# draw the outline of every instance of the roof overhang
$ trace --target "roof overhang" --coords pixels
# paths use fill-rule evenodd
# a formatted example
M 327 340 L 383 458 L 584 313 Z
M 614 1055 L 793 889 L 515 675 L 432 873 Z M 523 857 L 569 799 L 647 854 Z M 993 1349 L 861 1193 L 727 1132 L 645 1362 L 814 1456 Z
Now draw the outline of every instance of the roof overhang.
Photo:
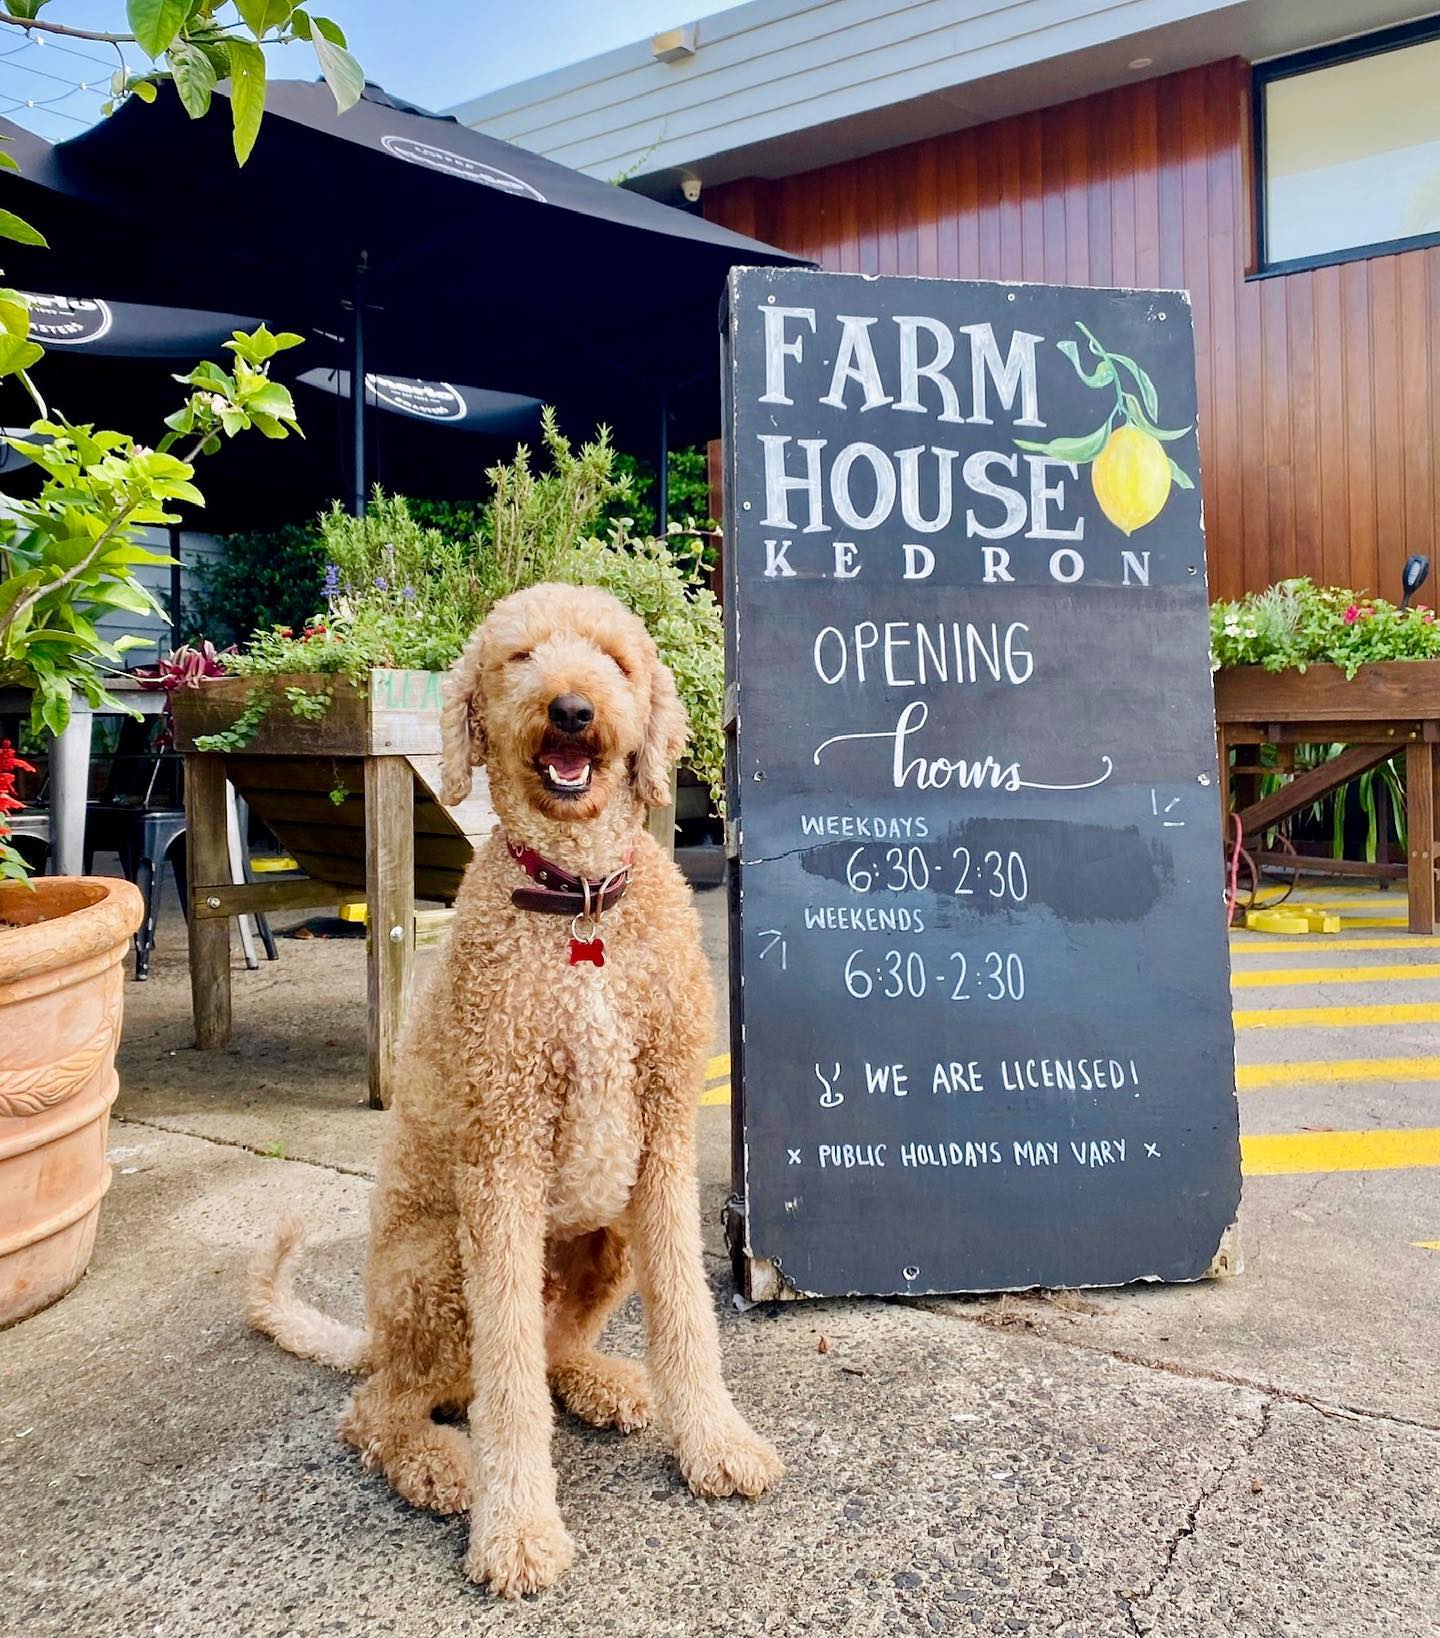
M 1431 15 L 1437 5 L 1389 0 L 1111 0 L 753 0 L 693 24 L 694 53 L 666 61 L 647 40 L 476 99 L 452 110 L 462 121 L 596 176 L 666 196 L 687 178 L 711 185 L 744 176 L 782 176 L 1227 57 L 1257 61 Z

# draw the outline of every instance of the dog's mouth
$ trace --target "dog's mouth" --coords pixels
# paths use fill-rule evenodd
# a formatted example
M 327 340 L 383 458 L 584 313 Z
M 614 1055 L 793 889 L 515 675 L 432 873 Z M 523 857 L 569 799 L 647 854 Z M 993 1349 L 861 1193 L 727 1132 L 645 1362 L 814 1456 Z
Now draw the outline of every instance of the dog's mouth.
M 567 737 L 547 735 L 535 762 L 535 767 L 547 792 L 562 798 L 576 798 L 585 794 L 590 788 L 598 757 L 596 752 L 583 742 Z

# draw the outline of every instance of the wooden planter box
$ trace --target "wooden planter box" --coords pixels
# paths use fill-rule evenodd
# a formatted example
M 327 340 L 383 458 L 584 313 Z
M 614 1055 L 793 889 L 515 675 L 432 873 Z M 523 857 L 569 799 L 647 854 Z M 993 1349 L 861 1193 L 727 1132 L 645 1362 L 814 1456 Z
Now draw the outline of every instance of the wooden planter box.
M 307 674 L 214 679 L 174 693 L 177 746 L 187 757 L 197 754 L 196 739 L 229 729 L 257 695 L 271 701 L 265 717 L 245 746 L 220 753 L 230 782 L 310 876 L 341 888 L 365 889 L 365 764 L 368 759 L 400 757 L 409 765 L 414 782 L 415 891 L 419 897 L 453 901 L 474 849 L 496 822 L 483 769 L 477 769 L 470 799 L 451 809 L 440 802 L 441 672 L 377 670 L 358 688 L 343 676 Z M 294 712 L 286 689 L 330 697 L 324 713 L 313 720 Z
M 1335 665 L 1312 665 L 1304 673 L 1294 670 L 1271 672 L 1257 665 L 1222 669 L 1214 678 L 1217 722 L 1222 725 L 1321 722 L 1358 724 L 1360 731 L 1391 728 L 1401 723 L 1440 719 L 1440 660 L 1378 662 L 1362 666 L 1351 680 Z
M 1254 770 L 1237 779 L 1237 807 L 1246 835 L 1259 835 L 1295 811 L 1402 751 L 1405 758 L 1407 855 L 1404 867 L 1409 883 L 1409 927 L 1413 933 L 1434 933 L 1440 908 L 1437 898 L 1437 817 L 1440 813 L 1440 760 L 1435 753 L 1440 734 L 1440 660 L 1378 662 L 1362 666 L 1352 679 L 1337 665 L 1316 665 L 1302 671 L 1269 672 L 1258 666 L 1226 668 L 1215 674 L 1215 700 L 1223 801 L 1229 827 L 1228 751 L 1234 747 L 1248 745 L 1342 744 L 1348 748 L 1325 765 L 1302 773 L 1269 797 L 1254 801 Z M 1327 869 L 1351 874 L 1380 875 L 1399 873 L 1397 865 L 1325 860 Z M 1279 856 L 1261 852 L 1255 856 L 1269 868 L 1285 863 Z

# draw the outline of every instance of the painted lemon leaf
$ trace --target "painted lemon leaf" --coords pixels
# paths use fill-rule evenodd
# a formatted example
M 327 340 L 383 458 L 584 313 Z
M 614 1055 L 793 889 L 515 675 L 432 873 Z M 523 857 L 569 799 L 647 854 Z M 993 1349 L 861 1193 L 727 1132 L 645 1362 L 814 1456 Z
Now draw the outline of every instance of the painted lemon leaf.
M 1079 437 L 1059 437 L 1043 443 L 1019 439 L 1013 440 L 1018 448 L 1071 464 L 1082 464 L 1093 460 L 1104 447 L 1110 434 L 1111 422 L 1108 416 L 1091 434 Z
M 1153 418 L 1158 415 L 1158 395 L 1151 379 L 1141 366 L 1134 360 L 1127 356 L 1113 353 L 1109 355 L 1114 363 L 1128 370 L 1137 383 L 1147 415 Z
M 1073 340 L 1064 340 L 1057 344 L 1060 351 L 1069 358 L 1077 373 L 1087 386 L 1096 388 L 1110 384 L 1114 379 L 1114 368 L 1107 359 L 1103 359 L 1093 372 L 1087 371 L 1080 360 L 1078 346 Z
M 1179 489 L 1193 490 L 1194 484 L 1186 472 L 1172 459 L 1167 457 L 1172 480 Z
M 1172 441 L 1185 437 L 1191 429 L 1189 426 L 1176 430 L 1163 429 L 1154 424 L 1146 415 L 1138 399 L 1131 393 L 1123 394 L 1127 415 L 1134 425 L 1151 436 L 1162 441 Z

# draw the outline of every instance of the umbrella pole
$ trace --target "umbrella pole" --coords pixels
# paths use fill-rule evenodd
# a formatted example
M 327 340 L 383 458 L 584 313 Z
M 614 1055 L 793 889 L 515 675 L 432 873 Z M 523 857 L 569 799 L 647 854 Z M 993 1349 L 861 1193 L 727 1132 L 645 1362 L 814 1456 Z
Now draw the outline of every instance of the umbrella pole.
M 171 558 L 169 588 L 169 611 L 171 626 L 171 650 L 178 646 L 178 639 L 183 617 L 183 566 L 181 560 L 182 537 L 180 527 L 173 524 L 168 527 L 169 549 Z
M 353 437 L 353 474 L 352 515 L 363 518 L 366 501 L 366 382 L 364 337 L 365 321 L 366 253 L 362 251 L 355 275 L 352 337 L 351 386 Z
M 656 478 L 656 503 L 657 533 L 663 536 L 667 532 L 669 517 L 669 493 L 668 470 L 669 436 L 668 422 L 669 406 L 669 381 L 663 383 L 660 390 L 657 435 Z

